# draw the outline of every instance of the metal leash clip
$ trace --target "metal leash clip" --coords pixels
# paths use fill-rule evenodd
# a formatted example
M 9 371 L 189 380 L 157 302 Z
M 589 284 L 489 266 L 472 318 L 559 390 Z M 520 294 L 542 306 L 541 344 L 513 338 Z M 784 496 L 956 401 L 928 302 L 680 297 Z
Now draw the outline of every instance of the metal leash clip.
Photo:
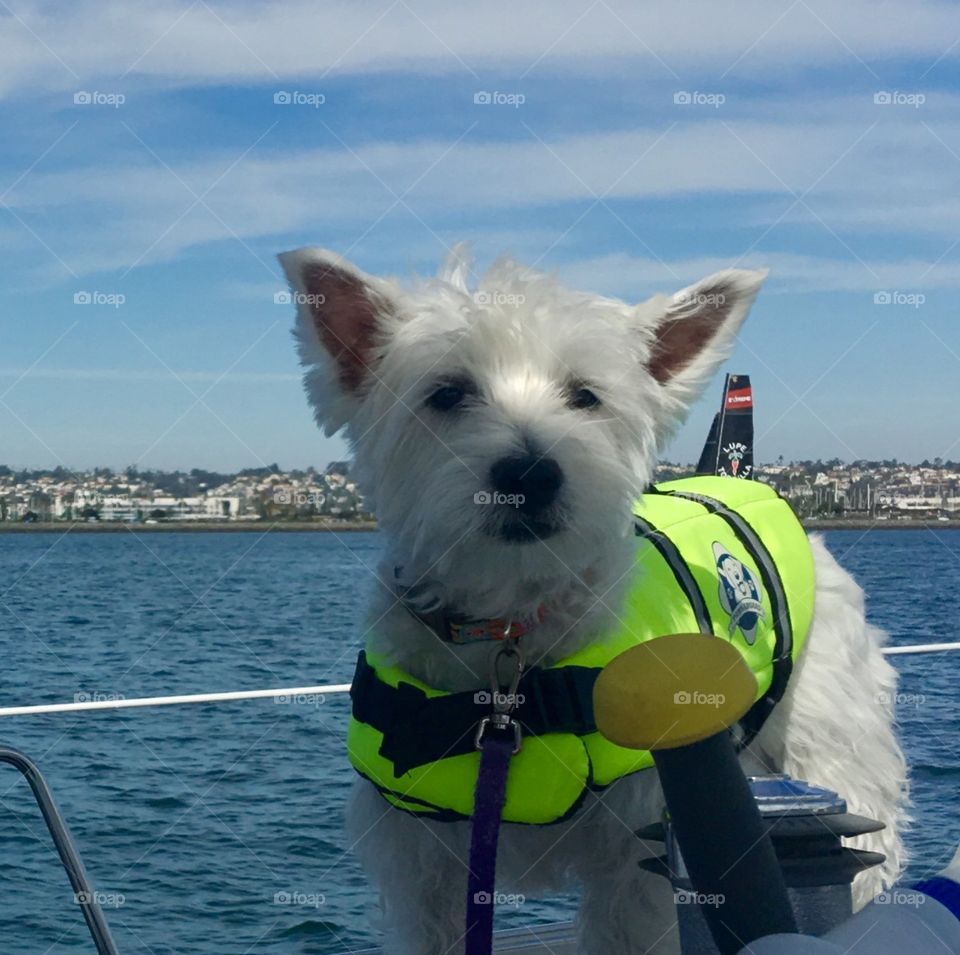
M 499 731 L 512 730 L 514 737 L 514 755 L 520 751 L 522 744 L 521 725 L 511 717 L 518 702 L 518 688 L 524 668 L 524 657 L 516 641 L 509 640 L 495 650 L 491 664 L 491 690 L 492 714 L 481 719 L 478 725 L 475 740 L 476 749 L 481 748 L 485 732 L 489 728 Z M 501 681 L 501 666 L 504 662 L 508 665 L 507 680 Z M 506 692 L 501 688 L 507 686 Z

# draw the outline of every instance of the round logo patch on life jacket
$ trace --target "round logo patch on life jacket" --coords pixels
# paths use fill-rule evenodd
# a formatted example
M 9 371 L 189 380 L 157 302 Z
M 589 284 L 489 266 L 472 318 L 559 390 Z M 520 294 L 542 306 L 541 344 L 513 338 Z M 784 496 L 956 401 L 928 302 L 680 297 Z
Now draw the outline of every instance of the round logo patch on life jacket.
M 751 647 L 756 639 L 757 625 L 766 616 L 762 604 L 763 593 L 760 583 L 751 571 L 719 542 L 714 541 L 712 546 L 719 577 L 719 597 L 722 607 L 730 617 L 728 636 L 732 637 L 738 626 L 747 642 Z

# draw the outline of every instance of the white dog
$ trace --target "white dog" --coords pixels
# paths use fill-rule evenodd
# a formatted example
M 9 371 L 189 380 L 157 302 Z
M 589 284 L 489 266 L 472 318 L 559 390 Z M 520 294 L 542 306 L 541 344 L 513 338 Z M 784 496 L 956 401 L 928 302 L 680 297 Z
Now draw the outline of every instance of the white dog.
M 307 392 L 318 422 L 329 435 L 344 427 L 355 456 L 352 472 L 376 512 L 386 545 L 381 584 L 369 614 L 368 648 L 433 687 L 453 692 L 488 687 L 490 643 L 445 644 L 397 597 L 403 588 L 424 608 L 454 608 L 474 619 L 523 619 L 543 607 L 542 622 L 522 638 L 530 662 L 548 664 L 602 639 L 617 617 L 638 546 L 631 525 L 631 504 L 651 480 L 657 453 L 727 355 L 766 273 L 734 270 L 717 273 L 683 292 L 637 305 L 565 289 L 555 279 L 506 260 L 495 264 L 474 291 L 468 286 L 469 259 L 456 249 L 437 277 L 412 288 L 364 274 L 332 252 L 304 248 L 280 257 L 298 302 L 297 336 Z M 895 879 L 905 859 L 900 835 L 906 786 L 904 761 L 891 725 L 896 676 L 879 651 L 884 635 L 865 621 L 863 593 L 814 536 L 816 585 L 814 624 L 785 696 L 741 759 L 754 772 L 782 771 L 840 791 L 851 811 L 884 820 L 888 828 L 856 844 L 886 853 L 887 863 L 858 877 L 854 895 L 858 905 Z M 550 826 L 505 825 L 501 837 L 497 888 L 531 897 L 576 886 L 582 892 L 580 952 L 616 955 L 677 951 L 670 883 L 637 867 L 640 859 L 653 854 L 631 831 L 660 819 L 662 800 L 654 769 L 630 775 L 587 801 L 572 819 Z M 368 781 L 358 780 L 350 814 L 351 840 L 383 897 L 386 940 L 391 953 L 442 955 L 462 945 L 469 823 L 427 821 L 390 807 Z M 490 487 L 491 471 L 519 458 L 533 474 L 524 486 L 535 499 L 522 510 L 508 502 L 476 506 L 477 494 Z

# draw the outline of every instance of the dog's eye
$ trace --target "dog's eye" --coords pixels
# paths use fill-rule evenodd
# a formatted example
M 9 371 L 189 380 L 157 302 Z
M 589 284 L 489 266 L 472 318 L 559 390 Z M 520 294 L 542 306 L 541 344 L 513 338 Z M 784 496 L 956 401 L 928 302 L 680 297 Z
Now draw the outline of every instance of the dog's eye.
M 453 409 L 461 403 L 468 393 L 464 384 L 455 382 L 442 385 L 429 395 L 425 403 L 432 408 L 439 411 L 448 411 Z
M 567 402 L 570 407 L 578 409 L 592 409 L 602 404 L 599 398 L 591 389 L 581 386 L 570 388 L 568 393 Z

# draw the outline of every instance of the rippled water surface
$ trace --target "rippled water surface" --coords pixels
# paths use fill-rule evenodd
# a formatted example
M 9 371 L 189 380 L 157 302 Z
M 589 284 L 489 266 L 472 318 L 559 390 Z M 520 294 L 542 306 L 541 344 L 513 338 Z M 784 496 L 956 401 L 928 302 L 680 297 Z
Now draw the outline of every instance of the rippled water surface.
M 372 942 L 364 917 L 376 901 L 348 854 L 341 830 L 343 805 L 352 777 L 341 744 L 348 704 L 344 697 L 290 702 L 260 701 L 95 714 L 8 718 L 0 723 L 1 739 L 24 750 L 42 765 L 92 875 L 122 954 L 207 955 L 254 952 L 343 953 Z M 248 533 L 0 535 L 0 644 L 4 653 L 2 705 L 73 700 L 77 694 L 138 696 L 349 681 L 361 633 L 359 621 L 381 542 L 374 534 Z M 960 607 L 960 531 L 839 531 L 826 534 L 830 549 L 869 591 L 869 615 L 900 643 L 956 639 Z M 916 875 L 937 869 L 960 838 L 960 653 L 895 659 L 902 676 L 900 719 L 913 774 L 916 826 L 910 837 Z M 27 788 L 11 768 L 0 778 L 0 950 L 33 954 L 94 950 Z M 561 918 L 571 909 L 562 901 L 527 906 L 513 918 Z

